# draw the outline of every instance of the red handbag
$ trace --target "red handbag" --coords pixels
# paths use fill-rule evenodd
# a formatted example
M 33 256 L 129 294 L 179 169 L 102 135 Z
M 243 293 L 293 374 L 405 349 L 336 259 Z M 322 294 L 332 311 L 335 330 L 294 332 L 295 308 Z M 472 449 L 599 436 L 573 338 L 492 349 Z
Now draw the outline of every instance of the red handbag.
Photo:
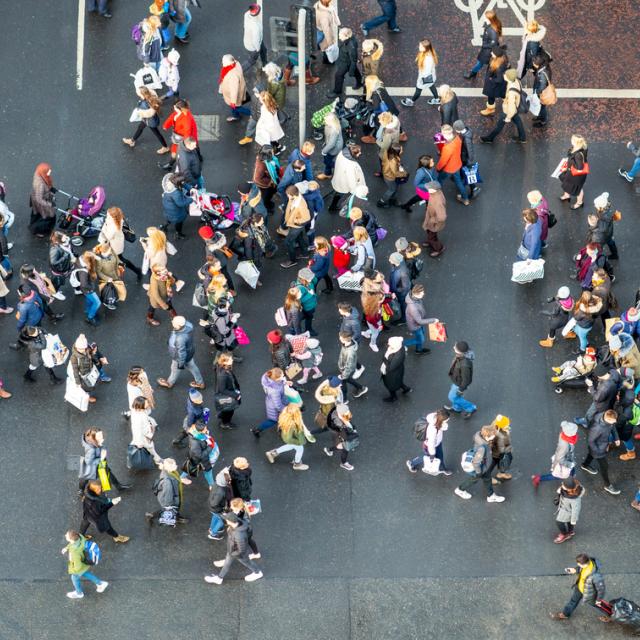
M 571 175 L 575 176 L 588 175 L 590 171 L 589 166 L 590 165 L 586 162 L 583 163 L 583 168 L 579 169 L 572 165 L 570 168 L 571 174 Z

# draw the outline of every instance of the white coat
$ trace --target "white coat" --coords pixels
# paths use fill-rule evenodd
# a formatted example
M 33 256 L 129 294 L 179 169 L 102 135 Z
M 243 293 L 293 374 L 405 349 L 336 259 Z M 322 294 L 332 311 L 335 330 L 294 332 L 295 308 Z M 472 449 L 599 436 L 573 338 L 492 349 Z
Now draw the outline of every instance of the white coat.
M 441 444 L 443 439 L 443 434 L 448 428 L 448 421 L 446 421 L 442 424 L 440 429 L 436 429 L 436 412 L 430 414 L 426 417 L 428 425 L 427 427 L 425 441 L 425 448 L 429 456 L 435 456 L 437 446 Z
M 261 45 L 263 38 L 263 30 L 261 16 L 252 16 L 248 10 L 244 15 L 244 28 L 243 43 L 246 50 L 250 52 L 256 52 L 260 50 Z
M 156 421 L 144 411 L 140 411 L 132 410 L 130 417 L 130 422 L 132 437 L 131 444 L 139 448 L 146 448 L 156 461 L 161 459 L 155 450 L 153 439 L 157 425 Z
M 165 55 L 161 61 L 159 75 L 161 81 L 174 93 L 178 91 L 180 77 L 178 65 L 172 64 Z
M 416 88 L 423 89 L 429 87 L 436 82 L 436 65 L 433 56 L 429 54 L 424 58 L 422 66 L 418 70 L 418 78 L 416 82 Z M 428 77 L 430 74 L 434 81 L 430 83 L 424 83 L 423 79 Z
M 277 111 L 273 114 L 263 105 L 260 106 L 260 115 L 256 125 L 255 142 L 259 145 L 268 145 L 283 138 L 285 134 L 278 119 Z
M 110 246 L 112 251 L 116 256 L 120 256 L 124 250 L 124 235 L 121 229 L 119 229 L 114 220 L 110 215 L 107 215 L 98 238 L 98 242 L 107 242 Z
M 362 185 L 366 187 L 366 182 L 364 174 L 358 162 L 350 157 L 345 157 L 344 150 L 337 155 L 331 184 L 334 190 L 339 193 L 345 194 L 349 193 L 354 194 L 357 187 Z

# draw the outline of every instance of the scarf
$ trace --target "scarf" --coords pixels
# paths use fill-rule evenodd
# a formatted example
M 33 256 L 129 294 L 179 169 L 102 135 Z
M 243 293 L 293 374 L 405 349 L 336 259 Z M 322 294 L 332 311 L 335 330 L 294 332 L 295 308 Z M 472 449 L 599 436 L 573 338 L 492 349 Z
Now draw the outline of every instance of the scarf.
M 569 436 L 563 432 L 561 432 L 560 436 L 561 440 L 562 440 L 572 445 L 576 445 L 578 438 L 578 434 L 572 435 L 574 436 Z
M 220 75 L 219 78 L 219 84 L 220 86 L 223 82 L 227 74 L 235 67 L 236 63 L 235 60 L 232 65 L 224 66 L 221 69 Z
M 178 471 L 167 472 L 168 476 L 169 476 L 177 480 L 178 484 L 179 498 L 179 508 L 182 504 L 183 500 L 183 487 L 180 475 Z

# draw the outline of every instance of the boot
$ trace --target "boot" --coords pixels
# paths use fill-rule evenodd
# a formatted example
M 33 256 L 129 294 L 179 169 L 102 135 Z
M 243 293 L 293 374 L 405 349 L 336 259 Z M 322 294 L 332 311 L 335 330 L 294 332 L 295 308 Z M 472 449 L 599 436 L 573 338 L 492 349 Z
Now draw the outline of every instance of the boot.
M 284 69 L 284 79 L 287 86 L 294 86 L 296 85 L 296 81 L 291 78 L 292 73 L 293 69 L 288 67 Z
M 153 312 L 148 312 L 146 317 L 146 321 L 149 325 L 153 326 L 157 326 L 161 323 L 160 322 L 154 318 L 154 316 Z
M 113 537 L 113 541 L 117 543 L 125 543 L 129 541 L 131 537 L 122 535 L 118 535 L 118 536 Z
M 23 377 L 25 380 L 33 383 L 36 382 L 36 378 L 34 377 L 33 370 L 29 369 L 25 372 L 25 373 Z
M 636 458 L 636 454 L 634 450 L 630 451 L 627 451 L 626 453 L 619 456 L 620 460 L 625 461 L 633 460 Z
M 487 103 L 485 109 L 481 110 L 480 114 L 486 117 L 492 116 L 495 114 L 496 108 L 495 103 L 491 105 Z
M 4 389 L 5 388 L 0 387 L 0 399 L 9 399 L 12 395 L 12 394 Z
M 539 341 L 539 345 L 542 347 L 549 348 L 553 347 L 554 343 L 554 338 L 548 337 L 546 339 L 542 340 Z
M 56 376 L 52 368 L 47 368 L 47 371 L 49 375 L 51 384 L 58 385 L 56 384 L 60 384 L 65 381 L 63 379 Z
M 305 83 L 310 85 L 314 85 L 321 81 L 319 77 L 314 77 L 311 72 L 311 71 L 310 67 L 306 69 L 305 78 Z
M 576 332 L 571 331 L 566 334 L 565 339 L 574 339 L 577 337 L 575 333 Z

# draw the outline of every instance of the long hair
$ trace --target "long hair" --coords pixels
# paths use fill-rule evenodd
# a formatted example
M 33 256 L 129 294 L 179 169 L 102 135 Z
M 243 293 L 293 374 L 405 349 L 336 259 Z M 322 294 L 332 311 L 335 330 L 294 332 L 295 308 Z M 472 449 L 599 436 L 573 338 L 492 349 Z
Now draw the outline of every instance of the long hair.
M 365 243 L 369 239 L 369 235 L 364 226 L 357 226 L 353 232 L 353 237 L 355 242 Z
M 151 250 L 155 253 L 166 250 L 167 239 L 165 233 L 156 227 L 147 227 L 147 232 L 149 243 Z
M 299 289 L 296 287 L 291 287 L 288 291 L 284 301 L 284 305 L 285 310 L 289 310 L 293 307 L 300 309 L 302 305 L 298 296 Z
M 582 136 L 578 135 L 572 135 L 571 139 L 572 151 L 575 152 L 581 150 L 587 150 L 587 143 L 586 139 Z
M 425 51 L 419 50 L 415 59 L 415 61 L 419 69 L 422 68 L 424 61 L 430 54 L 433 58 L 434 64 L 437 65 L 438 63 L 438 57 L 432 44 L 427 38 L 419 43 L 424 49 Z
M 124 219 L 124 215 L 122 211 L 119 207 L 111 207 L 107 209 L 107 213 L 114 221 L 119 229 L 121 230 L 123 225 Z
M 278 417 L 278 428 L 283 438 L 296 434 L 302 431 L 304 426 L 300 409 L 297 404 L 287 404 Z
M 489 23 L 494 29 L 499 37 L 502 36 L 502 24 L 496 13 L 493 11 L 488 11 L 484 14 Z
M 367 101 L 370 101 L 373 94 L 377 89 L 384 86 L 384 84 L 377 75 L 370 75 L 365 78 L 365 97 Z
M 503 49 L 502 55 L 491 58 L 489 65 L 490 71 L 494 72 L 502 66 L 507 64 L 507 58 L 506 54 Z
M 147 44 L 152 41 L 157 32 L 161 25 L 161 22 L 158 16 L 152 15 L 143 21 L 147 28 L 144 31 L 144 37 L 143 42 Z
M 147 88 L 143 86 L 139 88 L 139 92 L 141 96 L 150 106 L 154 111 L 158 112 L 161 106 L 161 102 L 158 96 Z
M 82 255 L 82 260 L 87 269 L 90 279 L 96 279 L 97 275 L 96 270 L 96 258 L 94 254 L 89 251 L 85 251 Z
M 576 300 L 574 308 L 576 311 L 582 306 L 588 307 L 592 303 L 593 299 L 593 294 L 589 291 L 583 291 L 579 298 Z
M 275 100 L 271 94 L 265 91 L 260 93 L 260 99 L 264 105 L 271 114 L 275 114 L 277 111 L 277 104 Z

